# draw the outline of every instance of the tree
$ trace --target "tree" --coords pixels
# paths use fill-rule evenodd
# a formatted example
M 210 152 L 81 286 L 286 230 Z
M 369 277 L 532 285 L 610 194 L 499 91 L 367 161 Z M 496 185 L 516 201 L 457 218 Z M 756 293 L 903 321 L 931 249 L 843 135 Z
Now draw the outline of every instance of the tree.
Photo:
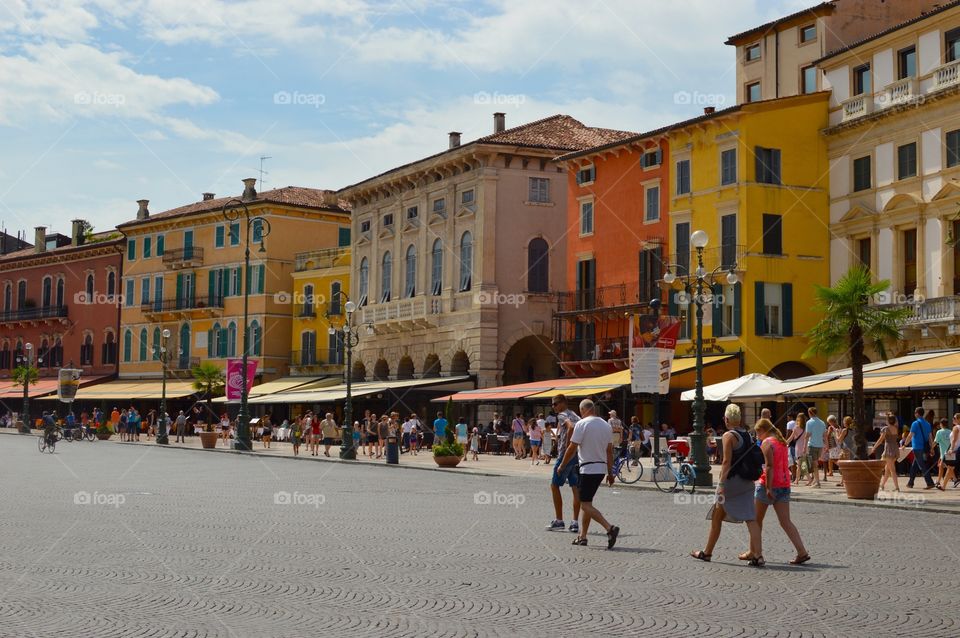
M 14 385 L 24 385 L 28 378 L 31 385 L 39 380 L 39 371 L 36 367 L 20 365 L 12 371 Z
M 853 416 L 855 428 L 856 459 L 867 459 L 867 439 L 868 423 L 866 418 L 863 379 L 864 351 L 868 343 L 873 346 L 880 358 L 887 360 L 886 342 L 900 339 L 899 329 L 912 312 L 910 307 L 887 307 L 870 304 L 870 300 L 888 289 L 890 282 L 886 279 L 873 284 L 869 270 L 860 265 L 851 269 L 831 287 L 814 286 L 818 309 L 824 316 L 807 335 L 809 346 L 803 357 L 822 355 L 829 356 L 849 354 L 852 382 Z
M 191 373 L 193 377 L 193 388 L 197 391 L 203 394 L 206 398 L 208 415 L 207 421 L 213 422 L 212 418 L 215 413 L 212 407 L 212 399 L 214 395 L 218 395 L 224 391 L 225 385 L 225 376 L 223 370 L 215 364 L 208 361 L 204 361 L 192 368 Z

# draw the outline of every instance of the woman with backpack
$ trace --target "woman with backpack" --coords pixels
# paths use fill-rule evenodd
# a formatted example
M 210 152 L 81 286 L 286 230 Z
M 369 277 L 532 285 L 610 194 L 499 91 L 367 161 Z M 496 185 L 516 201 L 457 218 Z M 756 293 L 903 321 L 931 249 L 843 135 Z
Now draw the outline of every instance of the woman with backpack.
M 755 490 L 756 521 L 762 532 L 762 525 L 768 507 L 773 506 L 780 525 L 796 549 L 796 557 L 788 562 L 792 565 L 800 565 L 810 560 L 809 554 L 805 548 L 796 527 L 790 517 L 789 505 L 791 492 L 791 484 L 788 457 L 787 441 L 769 419 L 760 419 L 755 426 L 758 441 L 761 441 L 761 449 L 764 459 L 764 469 Z M 756 556 L 751 551 L 739 555 L 740 560 L 751 561 Z M 758 560 L 764 561 L 761 555 Z
M 757 522 L 754 495 L 754 482 L 759 477 L 763 458 L 757 459 L 758 448 L 748 431 L 742 427 L 740 407 L 731 403 L 725 410 L 724 419 L 727 429 L 721 439 L 723 459 L 718 479 L 716 501 L 708 515 L 711 525 L 705 549 L 691 552 L 692 557 L 706 562 L 710 561 L 724 522 L 746 522 L 750 539 L 750 550 L 749 565 L 762 568 L 765 564 L 762 554 L 760 527 Z

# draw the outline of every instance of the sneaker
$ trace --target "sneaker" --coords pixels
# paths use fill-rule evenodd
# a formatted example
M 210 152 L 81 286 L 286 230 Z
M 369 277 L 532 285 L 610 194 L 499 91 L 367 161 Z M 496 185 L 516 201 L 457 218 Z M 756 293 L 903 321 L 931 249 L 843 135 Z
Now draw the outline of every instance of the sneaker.
M 562 520 L 554 520 L 546 528 L 547 531 L 551 531 L 562 530 L 566 527 Z
M 575 521 L 571 523 L 569 527 L 569 531 L 573 533 L 579 533 L 579 526 L 578 522 Z

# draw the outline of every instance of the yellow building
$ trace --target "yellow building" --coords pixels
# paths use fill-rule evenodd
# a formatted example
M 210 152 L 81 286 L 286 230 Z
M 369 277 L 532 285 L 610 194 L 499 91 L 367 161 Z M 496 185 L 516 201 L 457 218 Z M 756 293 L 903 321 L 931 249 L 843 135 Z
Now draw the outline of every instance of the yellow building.
M 345 304 L 350 295 L 349 286 L 351 259 L 350 247 L 331 247 L 296 254 L 293 275 L 293 327 L 291 331 L 290 370 L 293 375 L 342 375 L 345 352 L 342 331 L 330 336 L 329 328 L 341 329 L 346 319 Z
M 169 329 L 170 371 L 187 376 L 193 365 L 208 359 L 225 367 L 227 358 L 243 356 L 243 269 L 247 220 L 242 214 L 237 221 L 228 221 L 222 210 L 231 198 L 204 194 L 202 201 L 152 215 L 143 199 L 135 220 L 117 226 L 125 236 L 119 362 L 119 378 L 160 378 L 162 370 L 159 358 L 162 330 Z M 243 194 L 238 196 L 247 205 L 251 219 L 258 216 L 266 219 L 269 227 L 251 222 L 249 301 L 250 356 L 259 360 L 258 380 L 270 380 L 286 374 L 290 363 L 291 323 L 294 298 L 292 291 L 296 255 L 312 249 L 350 245 L 350 216 L 331 191 L 287 186 L 257 194 L 254 179 L 247 179 Z
M 823 369 L 825 361 L 802 359 L 807 343 L 804 335 L 820 318 L 814 308 L 814 284 L 829 285 L 828 176 L 826 142 L 819 132 L 827 125 L 827 93 L 821 93 L 749 103 L 714 112 L 709 110 L 703 116 L 662 129 L 662 135 L 668 137 L 674 178 L 671 189 L 669 243 L 673 251 L 668 269 L 680 275 L 697 269 L 697 252 L 691 244 L 691 233 L 702 229 L 710 237 L 703 254 L 707 274 L 719 270 L 713 281 L 713 296 L 704 307 L 704 340 L 707 354 L 743 351 L 743 373 L 756 372 L 789 379 Z M 677 347 L 678 356 L 695 352 L 695 322 L 689 321 L 695 308 L 686 296 L 673 291 L 669 297 L 670 313 L 684 318 L 683 333 Z M 725 281 L 731 267 L 740 280 L 733 286 Z

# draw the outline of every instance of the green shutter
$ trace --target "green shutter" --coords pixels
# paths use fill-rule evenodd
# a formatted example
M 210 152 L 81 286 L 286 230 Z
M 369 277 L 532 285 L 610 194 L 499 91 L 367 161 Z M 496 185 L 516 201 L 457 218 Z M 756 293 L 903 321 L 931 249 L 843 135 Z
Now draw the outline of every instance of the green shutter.
M 176 304 L 178 308 L 183 298 L 183 274 L 178 272 L 176 280 Z
M 792 284 L 786 283 L 781 285 L 782 305 L 782 330 L 784 338 L 793 336 L 792 297 Z
M 218 225 L 215 230 L 215 247 L 224 247 L 224 226 Z
M 258 287 L 257 294 L 263 294 L 265 289 L 265 264 L 258 265 Z
M 764 282 L 757 281 L 755 284 L 755 297 L 754 301 L 755 315 L 755 335 L 766 335 L 767 333 L 765 322 L 764 287 Z
M 668 316 L 673 317 L 679 316 L 679 307 L 676 301 L 677 292 L 672 289 L 668 289 Z
M 157 235 L 156 246 L 156 256 L 163 256 L 164 252 L 164 235 Z
M 207 357 L 212 359 L 213 355 L 213 330 L 209 329 L 207 332 Z
M 208 274 L 208 302 L 211 304 L 216 297 L 216 270 L 211 269 Z
M 738 336 L 742 335 L 742 287 L 740 281 L 734 285 L 734 327 L 733 325 L 734 334 Z
M 712 337 L 716 338 L 722 335 L 722 312 L 723 304 L 719 303 L 722 293 L 722 284 L 712 284 Z
M 350 238 L 351 236 L 349 227 L 340 227 L 338 234 L 338 247 L 349 247 L 351 244 Z

